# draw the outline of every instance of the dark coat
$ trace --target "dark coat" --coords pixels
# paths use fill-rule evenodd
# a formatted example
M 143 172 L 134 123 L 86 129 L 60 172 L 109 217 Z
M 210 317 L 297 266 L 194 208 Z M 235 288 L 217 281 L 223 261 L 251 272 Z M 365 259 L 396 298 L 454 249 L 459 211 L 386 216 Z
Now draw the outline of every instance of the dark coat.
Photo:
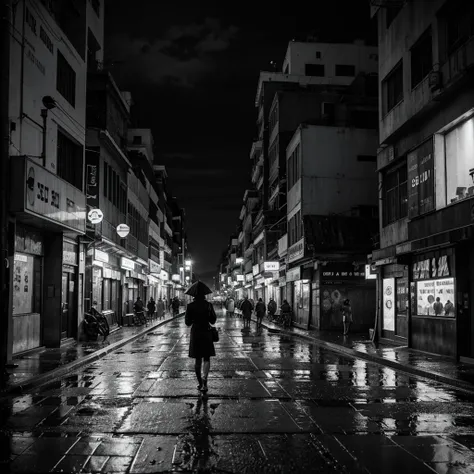
M 251 317 L 251 313 L 253 310 L 253 306 L 249 299 L 247 299 L 243 301 L 240 308 L 244 317 L 249 319 Z
M 154 301 L 149 301 L 147 307 L 148 311 L 154 313 L 156 310 L 156 305 Z
M 186 306 L 185 321 L 186 326 L 191 326 L 190 342 L 189 347 L 189 357 L 196 358 L 210 357 L 216 355 L 211 332 L 209 329 L 209 323 L 214 324 L 217 318 L 213 306 L 205 300 L 196 300 Z
M 255 311 L 257 315 L 258 316 L 263 317 L 266 311 L 266 305 L 262 302 L 257 302 L 256 306 L 255 307 Z

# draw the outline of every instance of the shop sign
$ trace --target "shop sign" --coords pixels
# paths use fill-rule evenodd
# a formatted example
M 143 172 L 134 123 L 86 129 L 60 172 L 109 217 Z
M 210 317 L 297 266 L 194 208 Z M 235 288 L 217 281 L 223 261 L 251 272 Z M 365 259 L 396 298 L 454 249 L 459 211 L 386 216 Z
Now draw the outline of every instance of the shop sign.
M 395 296 L 395 278 L 388 278 L 383 280 L 383 320 L 382 329 L 386 330 L 395 331 L 395 306 L 394 302 Z
M 100 209 L 96 208 L 97 209 L 92 209 L 88 212 L 87 217 L 90 223 L 95 225 L 101 223 L 103 219 L 103 213 Z
M 376 273 L 372 271 L 372 268 L 370 264 L 366 264 L 365 267 L 365 279 L 369 280 L 378 278 Z
M 230 285 L 232 284 L 232 279 L 229 275 L 227 278 L 227 284 Z
M 160 274 L 161 270 L 161 266 L 153 260 L 149 259 L 149 269 L 150 273 Z
M 303 238 L 297 242 L 290 247 L 288 248 L 287 257 L 287 263 L 291 263 L 300 259 L 303 258 L 304 254 L 304 243 L 305 239 Z
M 256 282 L 257 285 L 262 285 L 264 283 L 265 279 L 262 277 L 261 277 L 257 279 Z
M 254 240 L 254 245 L 256 245 L 261 241 L 263 240 L 264 236 L 264 231 L 262 231 Z
M 321 273 L 322 279 L 337 280 L 359 279 L 365 277 L 365 269 L 361 266 L 357 270 L 351 262 L 336 262 L 334 263 L 329 263 L 322 267 L 322 271 Z
M 63 242 L 63 264 L 67 264 L 76 265 L 77 263 L 77 248 L 74 244 L 67 242 Z
M 260 273 L 260 269 L 258 264 L 254 265 L 253 264 L 252 271 L 252 272 L 254 276 L 259 274 Z
M 179 282 L 180 280 L 181 279 L 179 274 L 173 274 L 171 278 L 171 280 L 175 282 Z
M 87 205 L 91 208 L 97 208 L 99 205 L 99 172 L 100 174 L 99 159 L 100 155 L 99 153 L 99 149 L 97 146 L 97 151 L 93 150 L 86 150 L 86 199 Z
M 117 234 L 122 238 L 126 238 L 130 231 L 130 227 L 126 224 L 119 224 L 116 229 Z
M 121 257 L 121 268 L 134 271 L 135 267 L 135 263 L 134 261 L 124 257 Z
M 408 201 L 408 217 L 412 218 L 430 211 L 434 209 L 434 169 L 433 146 L 433 140 L 430 139 L 408 154 L 407 158 L 409 190 Z
M 164 250 L 160 250 L 159 253 L 159 255 L 160 265 L 163 269 L 165 265 L 164 264 L 165 261 L 164 256 Z
M 280 266 L 279 262 L 264 262 L 264 272 L 272 272 L 279 271 L 280 267 Z
M 301 279 L 301 267 L 298 266 L 298 267 L 290 269 L 286 271 L 286 282 L 288 282 L 297 281 Z
M 446 255 L 435 258 L 427 259 L 413 263 L 413 280 L 421 280 L 445 277 L 449 277 L 451 275 L 448 257 Z
M 236 278 L 237 282 L 243 282 L 244 280 L 244 275 L 239 274 L 235 276 L 237 277 Z
M 245 281 L 248 282 L 252 282 L 253 278 L 253 273 L 247 273 L 245 276 Z
M 85 195 L 78 189 L 29 159 L 15 158 L 13 166 L 13 187 L 18 186 L 23 192 L 14 193 L 11 202 L 11 211 L 16 212 L 27 212 L 65 227 L 85 234 L 86 222 L 86 202 Z
M 396 252 L 395 252 L 397 255 L 409 253 L 412 251 L 412 242 L 407 242 L 405 243 L 404 243 L 396 245 Z
M 136 277 L 138 278 L 136 279 L 139 279 L 143 281 L 146 281 L 147 278 L 146 275 L 140 274 L 138 273 Z
M 165 281 L 169 280 L 169 276 L 168 272 L 164 271 L 166 270 L 161 270 L 160 275 L 160 279 L 164 281 Z
M 95 249 L 94 254 L 94 259 L 97 260 L 107 263 L 109 262 L 109 256 L 107 253 L 97 249 Z

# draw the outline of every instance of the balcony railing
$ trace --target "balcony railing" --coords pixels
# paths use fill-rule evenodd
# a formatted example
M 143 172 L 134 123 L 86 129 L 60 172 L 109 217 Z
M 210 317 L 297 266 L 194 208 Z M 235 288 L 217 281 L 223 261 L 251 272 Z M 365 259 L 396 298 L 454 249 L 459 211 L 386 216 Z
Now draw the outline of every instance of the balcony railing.
M 262 140 L 258 140 L 253 142 L 250 153 L 250 159 L 252 159 L 254 157 L 255 153 L 260 152 L 262 148 L 263 142 Z
M 252 178 L 251 176 L 252 183 L 256 183 L 259 177 L 261 172 L 261 168 L 259 165 L 255 165 L 252 170 Z

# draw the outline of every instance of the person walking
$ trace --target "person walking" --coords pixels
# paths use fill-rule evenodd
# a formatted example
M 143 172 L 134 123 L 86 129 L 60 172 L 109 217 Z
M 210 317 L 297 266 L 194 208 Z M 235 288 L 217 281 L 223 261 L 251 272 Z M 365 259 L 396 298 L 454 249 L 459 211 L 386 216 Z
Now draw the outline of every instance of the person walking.
M 165 310 L 165 304 L 162 298 L 160 297 L 157 303 L 157 318 L 160 319 L 164 318 Z
M 180 303 L 178 297 L 176 296 L 173 300 L 171 304 L 172 309 L 173 313 L 174 316 L 178 315 L 179 311 Z
M 286 299 L 284 299 L 282 304 L 280 308 L 281 317 L 283 321 L 283 326 L 287 326 L 290 327 L 291 325 L 291 307 Z
M 138 296 L 134 304 L 134 311 L 140 326 L 144 321 L 146 326 L 148 324 L 144 315 L 144 306 L 143 301 L 142 301 L 140 296 Z
M 149 319 L 152 320 L 153 320 L 156 309 L 156 304 L 152 296 L 150 299 L 147 305 L 148 315 Z
M 245 296 L 240 308 L 241 309 L 242 315 L 244 322 L 244 329 L 246 328 L 250 328 L 250 326 L 251 314 L 254 308 L 254 307 L 248 298 L 248 296 Z
M 274 319 L 275 314 L 277 310 L 277 305 L 274 299 L 272 298 L 270 298 L 270 300 L 268 304 L 268 313 L 272 320 Z
M 229 317 L 233 317 L 234 316 L 235 308 L 235 302 L 233 298 L 231 297 L 229 297 L 226 305 L 227 314 Z
M 255 307 L 255 311 L 257 319 L 257 329 L 261 328 L 262 323 L 266 310 L 266 306 L 262 299 L 263 298 L 259 298 L 257 303 Z
M 348 298 L 344 300 L 342 308 L 343 320 L 344 331 L 343 333 L 344 335 L 348 335 L 350 327 L 353 321 L 352 309 L 350 299 L 348 299 Z
M 211 331 L 210 330 L 210 324 L 215 324 L 217 317 L 213 305 L 205 300 L 205 294 L 201 292 L 197 292 L 194 296 L 193 302 L 189 303 L 186 308 L 185 319 L 186 326 L 191 327 L 189 349 L 188 356 L 195 359 L 195 372 L 198 382 L 197 388 L 203 393 L 208 392 L 208 377 L 210 369 L 210 358 L 216 355 Z M 202 282 L 198 282 L 204 287 L 205 286 Z

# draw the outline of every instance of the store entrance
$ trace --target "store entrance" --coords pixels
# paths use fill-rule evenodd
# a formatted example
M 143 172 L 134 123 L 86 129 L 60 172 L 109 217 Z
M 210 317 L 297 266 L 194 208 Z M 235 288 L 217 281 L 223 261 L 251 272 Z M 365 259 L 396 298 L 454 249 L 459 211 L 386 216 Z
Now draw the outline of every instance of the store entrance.
M 74 336 L 74 323 L 77 310 L 74 303 L 74 296 L 76 288 L 75 274 L 73 273 L 63 272 L 62 277 L 62 299 L 61 330 L 61 339 L 65 339 Z

